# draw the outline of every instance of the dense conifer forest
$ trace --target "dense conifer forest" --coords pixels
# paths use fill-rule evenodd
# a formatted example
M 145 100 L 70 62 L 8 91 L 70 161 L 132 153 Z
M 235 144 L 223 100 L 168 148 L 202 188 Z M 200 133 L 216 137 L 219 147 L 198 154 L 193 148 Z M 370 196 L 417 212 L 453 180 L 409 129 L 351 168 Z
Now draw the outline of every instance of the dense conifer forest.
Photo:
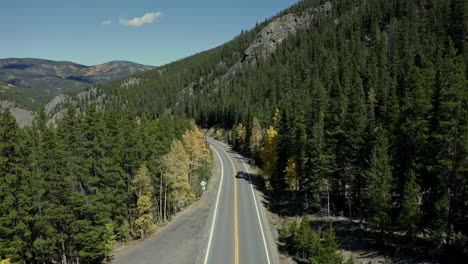
M 175 201 L 196 199 L 197 191 L 190 177 L 207 177 L 208 154 L 196 164 L 182 161 L 193 152 L 183 140 L 199 137 L 200 131 L 184 118 L 192 118 L 203 128 L 216 128 L 215 136 L 226 139 L 238 150 L 260 166 L 266 194 L 270 199 L 272 209 L 282 215 L 318 213 L 343 216 L 361 220 L 364 227 L 374 230 L 378 243 L 385 243 L 388 234 L 403 233 L 402 244 L 413 245 L 422 239 L 428 243 L 428 254 L 453 256 L 459 260 L 468 256 L 468 103 L 465 4 L 464 0 L 375 0 L 357 1 L 332 1 L 332 11 L 317 15 L 307 28 L 300 30 L 281 44 L 274 54 L 244 68 L 225 81 L 218 80 L 242 55 L 258 33 L 270 20 L 261 23 L 222 46 L 132 77 L 139 82 L 122 87 L 122 79 L 96 86 L 108 111 L 100 114 L 91 103 L 85 114 L 75 114 L 73 106 L 55 128 L 47 128 L 45 112 L 40 109 L 32 129 L 20 130 L 7 110 L 0 121 L 0 228 L 0 256 L 27 263 L 66 259 L 83 263 L 92 263 L 107 258 L 112 241 L 144 236 L 151 216 L 162 222 L 179 209 Z M 331 231 L 320 240 L 307 223 L 287 227 L 285 238 L 291 246 L 291 252 L 309 258 L 308 249 L 294 243 L 302 239 L 295 235 L 309 232 L 311 241 L 331 241 L 323 247 L 336 249 Z M 305 0 L 275 16 L 303 11 L 321 5 L 323 1 Z M 327 263 L 342 262 L 332 254 Z M 186 181 L 175 180 L 178 175 L 188 175 Z M 173 168 L 187 168 L 183 174 Z M 146 186 L 148 176 L 154 188 Z M 166 174 L 174 176 L 169 179 L 160 178 Z M 86 100 L 77 103 L 83 108 Z
M 468 173 L 468 104 L 465 2 L 460 0 L 389 1 L 370 0 L 365 1 L 334 1 L 330 12 L 318 14 L 307 28 L 298 32 L 280 45 L 273 55 L 250 65 L 225 82 L 217 82 L 216 78 L 238 59 L 267 21 L 220 47 L 165 66 L 155 71 L 137 75 L 146 81 L 130 89 L 121 89 L 118 82 L 111 82 L 101 87 L 104 91 L 116 95 L 115 106 L 129 101 L 139 108 L 148 107 L 157 114 L 171 112 L 194 118 L 203 127 L 220 127 L 219 135 L 228 133 L 228 140 L 241 152 L 253 158 L 261 166 L 266 187 L 278 204 L 295 196 L 298 211 L 305 213 L 325 209 L 331 213 L 361 219 L 383 236 L 390 230 L 403 232 L 410 242 L 422 237 L 430 241 L 437 252 L 455 251 L 466 256 L 468 228 Z M 318 1 L 303 1 L 280 14 L 299 13 L 324 3 Z M 164 94 L 154 105 L 152 101 L 157 93 Z M 186 91 L 191 84 L 192 92 Z
M 9 259 L 13 263 L 98 263 L 110 259 L 114 242 L 143 238 L 160 224 L 166 221 L 188 204 L 196 200 L 200 193 L 199 181 L 207 180 L 211 157 L 202 132 L 189 120 L 168 115 L 156 120 L 152 114 L 144 111 L 140 116 L 132 106 L 121 111 L 98 112 L 92 103 L 84 115 L 78 114 L 74 106 L 70 106 L 67 113 L 54 129 L 46 125 L 48 119 L 43 106 L 39 110 L 31 128 L 26 130 L 18 128 L 10 111 L 6 110 L 0 120 L 0 257 Z

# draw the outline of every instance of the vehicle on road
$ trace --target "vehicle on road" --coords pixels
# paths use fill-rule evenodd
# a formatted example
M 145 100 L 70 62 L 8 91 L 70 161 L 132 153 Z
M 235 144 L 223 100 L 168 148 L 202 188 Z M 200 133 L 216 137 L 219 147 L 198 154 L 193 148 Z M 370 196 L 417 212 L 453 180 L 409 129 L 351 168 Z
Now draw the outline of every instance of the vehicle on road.
M 241 171 L 238 171 L 236 175 L 234 176 L 237 178 L 245 178 L 246 175 L 247 174 Z

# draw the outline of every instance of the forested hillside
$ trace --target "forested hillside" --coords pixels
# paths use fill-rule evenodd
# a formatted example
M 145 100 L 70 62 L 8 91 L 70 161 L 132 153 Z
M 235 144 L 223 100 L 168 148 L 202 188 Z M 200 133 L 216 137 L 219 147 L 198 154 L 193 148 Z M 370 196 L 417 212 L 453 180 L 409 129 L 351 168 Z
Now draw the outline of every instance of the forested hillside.
M 189 194 L 191 185 L 160 178 L 159 168 L 185 168 L 186 163 L 174 165 L 185 158 L 170 159 L 167 155 L 186 157 L 190 145 L 179 142 L 187 130 L 200 134 L 193 126 L 177 116 L 194 118 L 201 127 L 217 127 L 217 136 L 226 138 L 239 150 L 260 165 L 271 208 L 281 215 L 300 215 L 318 212 L 361 220 L 362 229 L 371 230 L 379 244 L 384 244 L 390 235 L 401 235 L 400 246 L 412 247 L 423 242 L 424 254 L 432 256 L 449 256 L 459 259 L 468 257 L 468 105 L 465 0 L 399 0 L 333 1 L 327 10 L 321 1 L 305 0 L 219 47 L 161 67 L 157 69 L 95 86 L 89 96 L 74 102 L 85 115 L 76 116 L 71 108 L 55 129 L 46 128 L 44 114 L 39 114 L 33 128 L 27 132 L 16 128 L 9 112 L 3 116 L 0 126 L 1 198 L 0 218 L 2 229 L 0 256 L 28 262 L 62 258 L 79 259 L 81 263 L 105 259 L 107 245 L 114 237 L 139 236 L 150 211 L 158 207 L 153 216 L 163 219 L 175 208 L 179 189 Z M 286 14 L 302 17 L 304 12 L 314 14 L 306 25 L 291 33 L 275 50 L 231 71 L 237 62 L 241 62 L 262 29 Z M 161 188 L 147 189 L 138 187 L 146 174 L 146 166 L 153 182 Z M 302 223 L 286 240 L 299 242 L 298 233 L 311 228 Z M 94 101 L 111 112 L 97 113 L 93 106 L 85 111 L 87 103 Z M 292 247 L 291 251 L 305 259 L 312 258 L 303 247 Z M 145 207 L 147 192 L 156 193 L 150 201 L 153 207 Z M 116 193 L 108 198 L 101 188 L 110 188 Z M 167 175 L 182 175 L 174 170 Z
M 467 167 L 467 120 L 468 98 L 466 62 L 466 38 L 465 3 L 459 0 L 391 1 L 372 0 L 368 1 L 332 1 L 330 12 L 318 12 L 306 28 L 299 30 L 282 43 L 273 55 L 259 58 L 256 63 L 247 64 L 226 81 L 218 81 L 236 61 L 240 60 L 258 32 L 273 20 L 267 21 L 220 47 L 136 76 L 142 84 L 121 88 L 122 80 L 101 85 L 102 92 L 112 95 L 112 105 L 135 104 L 138 109 L 148 107 L 156 114 L 170 112 L 192 117 L 203 127 L 220 126 L 232 131 L 231 141 L 239 150 L 255 158 L 262 167 L 267 187 L 278 201 L 294 196 L 302 213 L 330 207 L 331 213 L 360 218 L 384 235 L 387 230 L 402 231 L 411 242 L 422 236 L 430 240 L 437 253 L 452 249 L 466 255 L 468 227 L 467 212 L 468 186 Z M 320 1 L 304 1 L 277 16 L 288 13 L 299 14 L 320 5 Z
M 464 35 L 466 28 L 463 18 L 464 1 L 365 1 L 353 2 L 341 1 L 334 5 L 333 16 L 322 18 L 287 42 L 270 59 L 236 79 L 229 88 L 206 101 L 202 96 L 195 99 L 207 104 L 197 116 L 200 123 L 209 125 L 221 123 L 234 129 L 233 142 L 241 150 L 249 153 L 261 162 L 267 185 L 280 211 L 284 203 L 297 206 L 296 211 L 311 212 L 323 211 L 364 220 L 367 226 L 377 232 L 377 241 L 383 243 L 387 233 L 401 232 L 404 236 L 397 245 L 402 248 L 430 241 L 431 249 L 422 254 L 428 256 L 442 252 L 451 252 L 453 258 L 460 260 L 460 255 L 467 257 L 468 211 L 467 203 L 468 193 L 468 94 Z M 256 118 L 267 132 L 258 136 Z M 263 149 L 256 143 L 264 135 Z M 291 213 L 291 208 L 286 208 L 283 213 Z
M 368 227 L 378 231 L 378 241 L 382 243 L 387 232 L 401 231 L 407 239 L 400 242 L 399 246 L 412 245 L 422 237 L 431 242 L 434 250 L 426 251 L 426 256 L 438 252 L 455 252 L 466 257 L 467 240 L 468 156 L 468 91 L 466 77 L 466 58 L 463 53 L 465 23 L 462 16 L 464 6 L 462 1 L 372 1 L 344 2 L 335 3 L 333 16 L 323 18 L 285 43 L 272 58 L 236 79 L 226 91 L 230 96 L 223 96 L 223 92 L 210 99 L 197 117 L 201 124 L 221 123 L 228 127 L 233 126 L 234 134 L 232 140 L 239 149 L 260 158 L 267 186 L 280 204 L 294 196 L 300 205 L 296 210 L 307 212 L 323 210 L 365 220 Z M 257 143 L 256 117 L 267 131 L 262 150 Z M 197 97 L 202 103 L 205 98 Z
M 73 105 L 69 107 L 67 113 L 54 129 L 45 125 L 48 119 L 43 106 L 38 112 L 29 130 L 19 129 L 9 109 L 5 110 L 0 122 L 0 259 L 9 259 L 13 263 L 99 263 L 110 259 L 114 241 L 124 241 L 144 237 L 183 208 L 198 198 L 201 192 L 199 185 L 200 180 L 207 180 L 211 157 L 203 135 L 193 123 L 188 120 L 168 115 L 156 120 L 148 111 L 138 115 L 133 106 L 120 111 L 98 112 L 92 103 L 86 110 L 86 115 L 78 115 Z

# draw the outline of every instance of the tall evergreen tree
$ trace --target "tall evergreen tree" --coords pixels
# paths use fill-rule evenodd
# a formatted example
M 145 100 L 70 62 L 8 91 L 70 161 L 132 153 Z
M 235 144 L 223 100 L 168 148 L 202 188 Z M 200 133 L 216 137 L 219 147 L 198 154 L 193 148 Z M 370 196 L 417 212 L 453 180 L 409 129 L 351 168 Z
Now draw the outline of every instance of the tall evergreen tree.
M 468 150 L 467 138 L 468 130 L 468 116 L 467 112 L 468 98 L 468 93 L 466 76 L 463 72 L 463 64 L 459 55 L 457 55 L 452 43 L 449 39 L 447 47 L 446 53 L 440 65 L 436 90 L 437 95 L 435 104 L 437 105 L 439 110 L 436 114 L 436 125 L 434 132 L 438 148 L 436 153 L 437 161 L 433 168 L 438 178 L 437 194 L 438 200 L 435 211 L 439 211 L 437 217 L 448 217 L 439 219 L 435 218 L 435 229 L 439 230 L 445 226 L 446 238 L 446 245 L 451 245 L 453 239 L 453 235 L 460 224 L 467 220 L 461 211 L 454 208 L 467 209 L 466 205 L 462 202 L 467 196 L 467 190 L 466 173 L 468 170 L 468 160 L 467 156 Z M 442 201 L 448 198 L 447 205 Z M 439 213 L 444 209 L 448 213 Z
M 403 229 L 406 230 L 406 234 L 413 243 L 417 235 L 418 228 L 421 215 L 419 200 L 419 187 L 416 181 L 416 176 L 413 170 L 410 170 L 405 184 L 404 191 L 404 197 L 402 197 L 402 205 L 401 212 L 400 223 Z
M 360 208 L 361 196 L 361 189 L 363 185 L 362 176 L 363 161 L 365 160 L 365 140 L 369 137 L 366 134 L 366 128 L 368 125 L 368 116 L 366 111 L 365 96 L 362 85 L 362 81 L 356 68 L 355 69 L 349 77 L 350 78 L 347 90 L 348 102 L 346 114 L 343 127 L 344 131 L 343 145 L 338 156 L 340 163 L 341 180 L 343 181 L 345 199 L 347 200 L 347 205 L 349 213 L 349 217 L 353 217 L 353 207 Z
M 324 125 L 324 114 L 319 114 L 321 115 L 318 120 L 313 126 L 312 131 L 312 137 L 309 143 L 308 163 L 307 164 L 306 173 L 303 178 L 304 189 L 307 194 L 308 202 L 313 206 L 317 206 L 320 201 L 320 186 L 323 180 L 328 178 L 329 168 L 329 158 L 327 154 L 326 147 Z
M 0 121 L 0 229 L 0 258 L 9 258 L 14 262 L 29 262 L 34 260 L 30 259 L 32 254 L 34 238 L 31 232 L 31 225 L 34 220 L 33 215 L 33 191 L 31 188 L 30 173 L 28 169 L 28 160 L 30 151 L 25 132 L 17 126 L 15 117 L 11 113 L 10 109 L 6 109 Z
M 369 169 L 365 174 L 366 186 L 364 194 L 366 201 L 366 214 L 370 224 L 380 230 L 380 242 L 382 242 L 384 229 L 385 231 L 391 222 L 390 213 L 390 208 L 392 184 L 392 174 L 388 152 L 388 144 L 385 131 L 380 125 L 378 129 L 376 142 L 372 150 L 369 162 Z

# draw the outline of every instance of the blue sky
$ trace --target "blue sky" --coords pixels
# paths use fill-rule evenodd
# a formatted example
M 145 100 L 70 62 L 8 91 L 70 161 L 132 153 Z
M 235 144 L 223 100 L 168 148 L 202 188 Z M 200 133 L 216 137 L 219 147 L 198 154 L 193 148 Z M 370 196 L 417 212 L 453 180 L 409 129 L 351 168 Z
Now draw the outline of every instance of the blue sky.
M 86 65 L 95 65 L 114 60 L 127 60 L 150 65 L 162 65 L 217 46 L 229 41 L 243 30 L 251 29 L 257 22 L 261 22 L 300 0 L 167 0 L 78 0 L 30 0 L 10 1 L 2 0 L 0 11 L 0 58 L 24 57 L 71 61 Z

